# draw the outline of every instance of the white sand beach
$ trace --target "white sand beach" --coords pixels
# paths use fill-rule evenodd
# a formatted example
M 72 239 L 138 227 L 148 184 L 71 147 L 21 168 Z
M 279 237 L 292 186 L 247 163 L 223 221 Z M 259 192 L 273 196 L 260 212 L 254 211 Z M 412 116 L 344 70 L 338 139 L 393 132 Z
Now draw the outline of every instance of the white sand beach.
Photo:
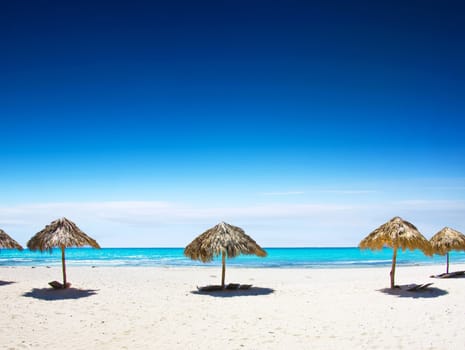
M 61 267 L 0 267 L 0 349 L 204 349 L 208 348 L 243 349 L 461 349 L 465 343 L 464 320 L 465 278 L 447 279 L 431 279 L 429 275 L 443 272 L 444 266 L 397 267 L 396 283 L 402 284 L 434 282 L 432 288 L 422 292 L 397 291 L 393 294 L 382 290 L 389 285 L 389 268 L 345 269 L 273 269 L 227 268 L 226 282 L 251 283 L 257 288 L 242 292 L 225 292 L 218 294 L 196 294 L 196 285 L 218 284 L 221 273 L 219 268 L 83 267 L 68 267 L 68 276 L 73 288 L 62 291 L 49 290 L 47 282 L 61 279 Z M 454 265 L 452 270 L 464 270 L 465 266 Z

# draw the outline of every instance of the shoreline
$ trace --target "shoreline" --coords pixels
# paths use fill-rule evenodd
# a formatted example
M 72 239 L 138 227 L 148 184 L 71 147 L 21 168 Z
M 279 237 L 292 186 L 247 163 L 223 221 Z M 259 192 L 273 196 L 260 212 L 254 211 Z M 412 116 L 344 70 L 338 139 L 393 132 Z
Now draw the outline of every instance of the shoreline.
M 345 348 L 368 349 L 442 349 L 461 348 L 465 340 L 465 334 L 462 329 L 463 316 L 462 305 L 465 298 L 465 278 L 449 279 L 431 279 L 429 275 L 443 273 L 446 266 L 401 266 L 396 269 L 396 283 L 400 285 L 433 282 L 432 286 L 423 292 L 393 294 L 388 289 L 390 267 L 347 269 L 274 269 L 226 267 L 226 283 L 247 283 L 253 285 L 253 293 L 198 294 L 196 287 L 220 282 L 221 269 L 217 267 L 101 267 L 96 268 L 70 266 L 67 270 L 68 280 L 73 284 L 70 290 L 51 291 L 47 282 L 61 279 L 61 266 L 48 267 L 0 267 L 0 306 L 4 316 L 0 320 L 0 338 L 5 349 L 57 349 L 64 344 L 71 349 L 195 349 L 211 347 L 221 347 L 229 349 L 281 349 L 286 346 L 295 349 L 338 349 Z M 465 270 L 465 263 L 451 266 L 451 271 Z
M 228 264 L 228 261 L 226 264 L 227 269 L 231 268 L 238 269 L 248 269 L 267 270 L 271 269 L 284 270 L 318 270 L 359 269 L 364 269 L 391 268 L 391 262 L 387 263 L 371 264 L 337 264 L 332 265 L 328 264 L 322 265 L 315 264 L 290 266 L 290 265 L 281 266 L 271 265 L 265 265 L 261 266 L 257 265 L 235 264 Z M 143 264 L 139 265 L 125 264 L 118 265 L 104 264 L 76 264 L 71 261 L 66 260 L 66 267 L 69 268 L 117 268 L 137 268 L 146 269 L 155 268 L 190 269 L 188 268 L 210 269 L 221 268 L 221 261 L 211 265 L 201 264 L 196 265 L 152 264 Z M 15 265 L 0 265 L 0 269 L 5 268 L 61 268 L 61 261 L 56 261 L 47 264 Z M 445 267 L 446 263 L 438 262 L 424 263 L 426 262 L 416 263 L 404 263 L 397 261 L 396 268 L 413 267 Z M 454 266 L 465 266 L 464 262 L 461 261 L 456 263 L 450 263 L 450 269 L 454 269 Z

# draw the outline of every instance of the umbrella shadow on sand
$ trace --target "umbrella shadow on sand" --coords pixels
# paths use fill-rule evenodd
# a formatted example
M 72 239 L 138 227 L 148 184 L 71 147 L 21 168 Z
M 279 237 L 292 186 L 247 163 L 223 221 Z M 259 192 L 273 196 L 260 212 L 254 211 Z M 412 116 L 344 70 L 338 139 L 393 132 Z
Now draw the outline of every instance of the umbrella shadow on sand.
M 9 281 L 4 281 L 0 280 L 0 286 L 3 286 L 13 284 L 17 282 Z
M 435 298 L 449 294 L 447 291 L 439 288 L 433 287 L 428 287 L 424 289 L 419 290 L 409 291 L 408 289 L 412 287 L 412 285 L 402 285 L 397 288 L 386 288 L 377 290 L 385 294 L 395 296 L 402 298 L 411 298 L 415 299 L 426 298 Z
M 98 290 L 84 289 L 69 288 L 65 289 L 57 290 L 49 288 L 35 288 L 28 292 L 23 294 L 24 297 L 29 297 L 37 299 L 45 300 L 49 301 L 60 300 L 66 300 L 79 299 L 89 297 L 96 294 Z
M 246 296 L 255 296 L 268 295 L 274 293 L 275 290 L 270 288 L 256 287 L 250 287 L 252 288 L 241 290 L 242 289 L 228 290 L 228 289 L 212 291 L 191 291 L 192 294 L 201 295 L 207 295 L 213 297 L 226 298 Z

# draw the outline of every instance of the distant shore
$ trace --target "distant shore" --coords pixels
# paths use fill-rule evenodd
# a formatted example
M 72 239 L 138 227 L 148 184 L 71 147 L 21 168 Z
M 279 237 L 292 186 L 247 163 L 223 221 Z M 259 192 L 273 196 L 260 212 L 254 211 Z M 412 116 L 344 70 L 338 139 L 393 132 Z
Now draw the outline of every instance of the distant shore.
M 465 278 L 447 279 L 432 279 L 430 275 L 442 273 L 445 267 L 440 265 L 402 266 L 397 268 L 396 281 L 399 285 L 434 283 L 423 292 L 409 292 L 402 290 L 389 290 L 389 268 L 329 269 L 264 269 L 227 267 L 226 281 L 253 285 L 249 291 L 212 294 L 198 294 L 196 286 L 220 283 L 221 271 L 218 267 L 205 268 L 191 267 L 148 268 L 136 267 L 119 268 L 111 267 L 68 267 L 68 278 L 73 288 L 63 291 L 50 291 L 47 282 L 61 279 L 61 267 L 0 267 L 0 288 L 2 317 L 0 321 L 0 338 L 5 349 L 61 349 L 64 343 L 68 349 L 191 349 L 214 348 L 237 349 L 371 349 L 460 349 L 465 342 L 462 305 L 465 298 Z M 465 264 L 453 264 L 452 270 L 465 270 Z

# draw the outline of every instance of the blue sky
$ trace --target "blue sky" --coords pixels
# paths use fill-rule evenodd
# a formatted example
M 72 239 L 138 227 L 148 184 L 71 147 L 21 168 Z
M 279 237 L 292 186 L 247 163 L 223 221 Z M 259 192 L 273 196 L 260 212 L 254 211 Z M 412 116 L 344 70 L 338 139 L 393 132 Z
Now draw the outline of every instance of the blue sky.
M 105 246 L 184 246 L 195 236 L 222 219 L 241 226 L 263 246 L 354 246 L 375 227 L 397 214 L 414 223 L 428 237 L 446 225 L 465 232 L 465 46 L 465 6 L 459 1 L 175 1 L 164 2 L 150 1 L 3 1 L 0 5 L 0 108 L 2 139 L 0 150 L 0 227 L 23 243 L 53 219 L 66 215 Z

